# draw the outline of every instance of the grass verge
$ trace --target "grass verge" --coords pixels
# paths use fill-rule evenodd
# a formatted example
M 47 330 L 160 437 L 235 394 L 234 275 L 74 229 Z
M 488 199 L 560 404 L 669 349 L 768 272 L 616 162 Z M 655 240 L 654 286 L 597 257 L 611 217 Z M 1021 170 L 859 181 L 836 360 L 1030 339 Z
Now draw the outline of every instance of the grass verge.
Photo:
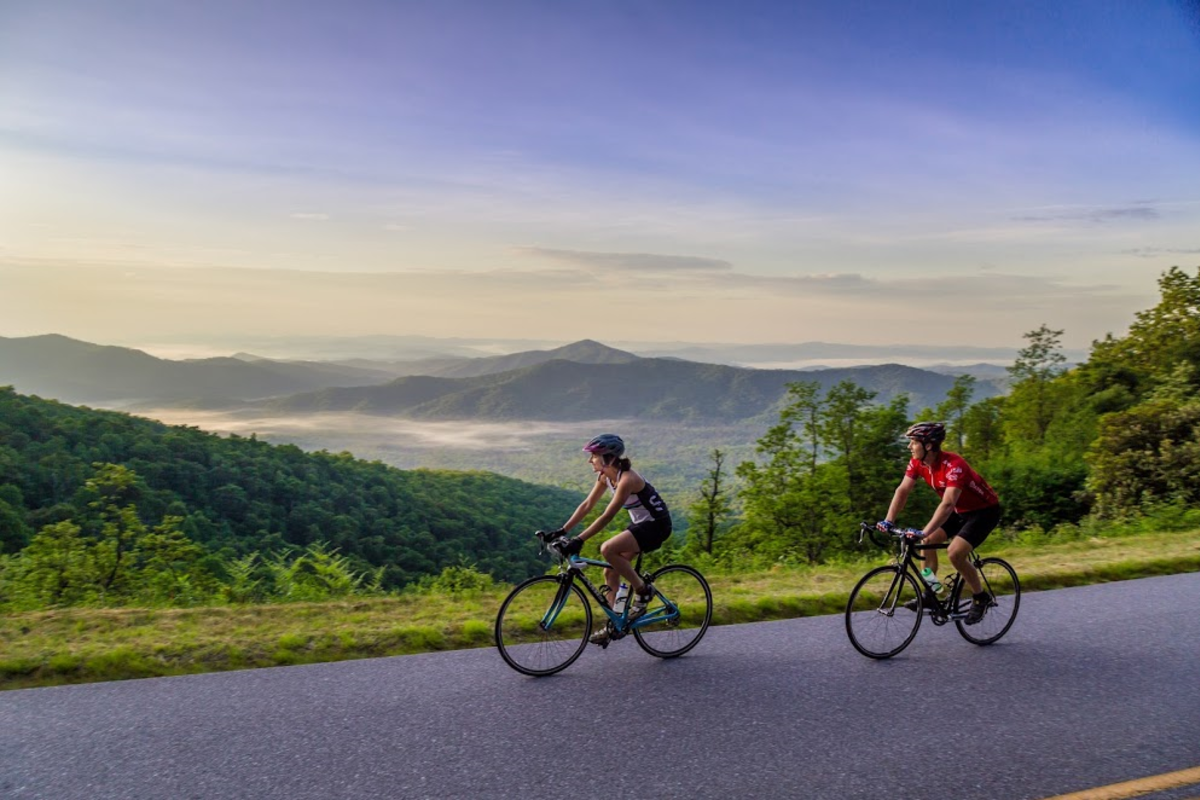
M 321 662 L 491 646 L 494 616 L 509 587 L 457 595 L 410 595 L 326 603 L 174 609 L 72 609 L 0 616 L 0 690 Z M 987 554 L 1003 556 L 1017 568 L 1025 592 L 1200 570 L 1200 531 L 1088 539 L 1029 547 L 1011 544 L 984 547 Z M 780 567 L 755 573 L 708 574 L 714 597 L 714 624 L 727 624 L 841 613 L 849 590 L 868 567 L 887 559 L 879 552 L 870 561 L 823 567 Z

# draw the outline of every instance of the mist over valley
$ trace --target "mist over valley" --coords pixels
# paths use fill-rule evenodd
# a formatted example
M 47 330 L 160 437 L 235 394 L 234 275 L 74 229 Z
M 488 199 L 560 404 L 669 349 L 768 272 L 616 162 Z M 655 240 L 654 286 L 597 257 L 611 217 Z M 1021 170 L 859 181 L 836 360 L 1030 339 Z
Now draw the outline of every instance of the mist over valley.
M 0 340 L 0 384 L 50 399 L 124 411 L 168 423 L 330 452 L 345 452 L 398 467 L 493 471 L 531 481 L 584 489 L 591 474 L 579 456 L 580 443 L 601 431 L 618 431 L 630 441 L 630 455 L 666 488 L 685 489 L 702 479 L 712 449 L 726 451 L 732 464 L 753 456 L 754 444 L 777 420 L 790 382 L 815 380 L 823 390 L 848 380 L 876 393 L 881 404 L 906 395 L 911 412 L 938 404 L 952 385 L 958 369 L 977 376 L 975 400 L 1003 393 L 1004 367 L 980 362 L 964 369 L 945 363 L 936 371 L 896 363 L 807 369 L 759 369 L 689 360 L 678 356 L 644 356 L 588 339 L 555 348 L 465 356 L 465 348 L 482 353 L 485 343 L 444 342 L 421 339 L 422 358 L 410 361 L 377 359 L 398 337 L 355 339 L 372 358 L 340 351 L 338 341 L 323 350 L 308 342 L 306 355 L 339 355 L 339 360 L 279 361 L 244 351 L 228 357 L 176 360 L 155 357 L 141 351 L 50 335 Z M 728 346 L 726 355 L 772 357 L 798 353 L 800 346 Z M 852 353 L 851 346 L 824 345 L 808 353 L 828 357 Z M 691 346 L 662 352 L 710 353 L 714 350 Z M 947 353 L 914 348 L 931 357 Z

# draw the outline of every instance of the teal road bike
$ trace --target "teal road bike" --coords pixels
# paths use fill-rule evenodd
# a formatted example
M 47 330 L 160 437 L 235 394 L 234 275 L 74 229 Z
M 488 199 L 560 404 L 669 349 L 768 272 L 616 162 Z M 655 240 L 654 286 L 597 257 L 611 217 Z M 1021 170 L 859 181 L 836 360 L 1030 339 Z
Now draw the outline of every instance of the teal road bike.
M 547 676 L 563 670 L 579 658 L 588 645 L 595 618 L 585 590 L 603 614 L 613 641 L 632 634 L 643 651 L 660 658 L 677 658 L 694 648 L 705 634 L 712 618 L 712 597 L 710 587 L 701 573 L 688 565 L 672 564 L 647 574 L 641 571 L 642 557 L 639 553 L 634 569 L 654 586 L 654 594 L 643 615 L 631 620 L 632 596 L 619 613 L 584 572 L 591 567 L 608 568 L 608 562 L 574 555 L 564 558 L 549 546 L 549 534 L 537 533 L 541 546 L 558 559 L 558 572 L 528 579 L 516 586 L 500 606 L 495 625 L 495 642 L 504 661 L 516 671 L 532 676 Z

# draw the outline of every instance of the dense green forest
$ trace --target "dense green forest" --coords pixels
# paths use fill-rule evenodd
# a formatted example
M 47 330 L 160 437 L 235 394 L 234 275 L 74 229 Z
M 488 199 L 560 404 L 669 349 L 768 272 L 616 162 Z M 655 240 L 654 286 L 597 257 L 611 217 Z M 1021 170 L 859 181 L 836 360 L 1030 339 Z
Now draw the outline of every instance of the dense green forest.
M 1068 369 L 1059 343 L 1064 332 L 1044 325 L 1025 335 L 1026 345 L 1010 369 L 1010 393 L 972 403 L 974 379 L 962 375 L 941 404 L 910 414 L 903 397 L 881 406 L 873 393 L 846 381 L 823 393 L 815 383 L 795 382 L 778 424 L 758 441 L 756 458 L 739 463 L 733 475 L 714 449 L 706 487 L 691 506 L 692 547 L 726 561 L 783 559 L 816 563 L 847 549 L 856 521 L 882 517 L 908 456 L 898 436 L 912 420 L 943 420 L 950 430 L 944 449 L 962 453 L 1001 495 L 1006 529 L 1062 536 L 1111 521 L 1152 514 L 1172 525 L 1200 523 L 1200 280 L 1175 267 L 1161 276 L 1159 305 L 1139 313 L 1127 334 L 1095 342 L 1086 361 Z M 922 491 L 923 504 L 908 506 L 905 522 L 916 527 L 926 523 L 936 498 L 932 492 Z
M 37 567 L 62 584 L 91 581 L 91 591 L 68 590 L 83 599 L 120 599 L 121 573 L 146 568 L 144 560 L 165 557 L 146 552 L 155 535 L 191 545 L 170 558 L 167 571 L 182 579 L 194 596 L 206 593 L 196 586 L 229 585 L 237 572 L 257 563 L 262 573 L 246 580 L 264 580 L 286 568 L 351 575 L 381 589 L 397 588 L 463 563 L 503 579 L 517 579 L 540 569 L 534 549 L 527 546 L 532 530 L 564 520 L 579 502 L 579 494 L 479 472 L 403 471 L 343 454 L 307 453 L 292 445 L 270 445 L 251 438 L 217 436 L 189 427 L 174 427 L 120 413 L 80 408 L 0 389 L 0 553 L 0 594 Z M 49 603 L 67 599 L 49 589 L 34 593 Z

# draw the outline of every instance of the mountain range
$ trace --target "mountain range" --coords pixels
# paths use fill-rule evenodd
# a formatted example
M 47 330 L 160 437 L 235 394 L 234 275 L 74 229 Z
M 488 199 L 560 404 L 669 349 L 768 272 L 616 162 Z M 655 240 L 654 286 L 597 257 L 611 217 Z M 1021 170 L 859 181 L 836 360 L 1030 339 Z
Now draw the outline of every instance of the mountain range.
M 939 403 L 953 383 L 953 376 L 896 364 L 814 370 L 755 369 L 693 362 L 677 358 L 646 358 L 587 339 L 559 348 L 488 357 L 426 359 L 410 362 L 302 362 L 276 361 L 242 353 L 234 357 L 170 361 L 133 349 L 92 344 L 57 335 L 0 339 L 0 385 L 12 385 L 18 391 L 71 402 L 134 408 L 162 405 L 227 409 L 250 408 L 273 415 L 334 411 L 434 419 L 575 421 L 589 419 L 636 418 L 679 422 L 744 420 L 777 413 L 791 381 L 816 381 L 825 389 L 847 379 L 876 393 L 879 403 L 907 393 L 913 410 Z M 978 379 L 975 400 L 1002 393 L 1002 380 Z
M 56 334 L 19 338 L 0 338 L 0 385 L 12 385 L 18 391 L 71 403 L 126 404 L 137 402 L 190 399 L 224 402 L 276 396 L 337 385 L 347 386 L 377 384 L 395 377 L 389 372 L 367 368 L 312 362 L 248 361 L 230 357 L 175 361 L 158 358 L 136 349 L 87 343 Z

